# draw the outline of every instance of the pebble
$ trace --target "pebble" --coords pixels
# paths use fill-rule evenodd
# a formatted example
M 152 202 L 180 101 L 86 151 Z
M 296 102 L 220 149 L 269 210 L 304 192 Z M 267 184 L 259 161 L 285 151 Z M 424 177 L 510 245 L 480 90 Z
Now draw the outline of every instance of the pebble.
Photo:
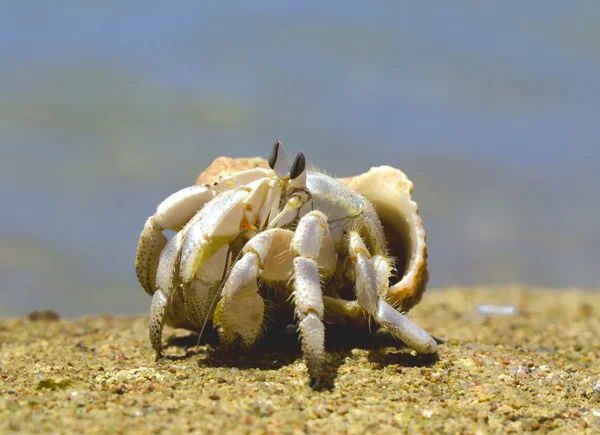
M 25 317 L 32 322 L 47 322 L 56 321 L 60 320 L 60 315 L 56 311 L 49 309 L 39 309 L 31 312 Z

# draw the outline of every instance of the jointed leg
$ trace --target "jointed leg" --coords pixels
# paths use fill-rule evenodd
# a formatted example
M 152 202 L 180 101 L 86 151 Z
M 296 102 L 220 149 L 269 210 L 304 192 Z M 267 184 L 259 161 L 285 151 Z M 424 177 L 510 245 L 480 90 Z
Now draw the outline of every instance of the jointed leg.
M 159 358 L 162 352 L 161 340 L 163 326 L 170 314 L 166 311 L 179 308 L 173 304 L 173 300 L 182 301 L 179 269 L 181 248 L 190 230 L 203 216 L 206 204 L 220 192 L 260 180 L 268 176 L 268 172 L 259 168 L 239 172 L 210 185 L 189 187 L 181 190 L 168 197 L 158 206 L 155 214 L 148 219 L 140 236 L 137 249 L 135 266 L 138 279 L 143 288 L 153 297 L 148 327 L 151 343 Z M 189 320 L 196 325 L 207 316 L 204 312 L 210 305 L 203 302 L 210 296 L 201 285 L 207 283 L 201 269 L 197 275 L 195 270 L 184 283 L 185 312 L 190 311 Z M 173 230 L 179 232 L 168 242 L 162 230 Z M 200 278 L 201 283 L 195 282 L 196 278 Z M 174 293 L 177 289 L 178 293 L 176 300 Z M 259 192 L 253 192 L 257 197 Z
M 172 238 L 164 247 L 160 253 L 158 264 L 153 270 L 155 277 L 155 286 L 156 290 L 153 297 L 149 322 L 149 332 L 151 341 L 158 358 L 162 352 L 161 339 L 163 326 L 165 322 L 166 308 L 175 308 L 169 305 L 169 301 L 173 302 L 175 297 L 174 293 L 180 284 L 178 263 L 181 244 L 189 228 L 197 219 L 198 214 L 189 221 L 187 225 Z M 189 320 L 194 324 L 194 317 Z M 159 235 L 164 238 L 161 232 L 158 232 Z M 186 311 L 188 305 L 186 300 Z
M 204 265 L 200 267 L 191 283 L 183 286 L 183 292 L 185 304 L 185 313 L 188 320 L 196 327 L 201 328 L 210 312 L 211 306 L 218 287 L 223 276 L 223 272 L 226 266 L 227 254 L 230 246 L 226 243 L 219 251 L 206 261 Z
M 258 280 L 259 258 L 254 252 L 247 252 L 233 267 L 223 289 L 223 296 L 214 314 L 214 322 L 218 327 L 219 337 L 223 345 L 227 346 L 233 343 L 239 335 L 243 346 L 251 346 L 259 336 L 262 327 L 264 316 L 264 302 L 258 291 L 257 278 Z
M 169 300 L 159 288 L 153 295 L 148 325 L 149 335 L 152 346 L 156 353 L 156 360 L 162 356 L 162 332 L 165 320 L 165 311 Z
M 156 289 L 156 274 L 159 263 L 159 258 L 163 249 L 167 243 L 167 239 L 161 231 L 166 230 L 173 230 L 178 231 L 211 199 L 215 196 L 215 192 L 204 186 L 192 186 L 183 189 L 169 196 L 158 206 L 155 214 L 148 219 L 140 236 L 136 254 L 136 273 L 141 286 L 151 295 Z
M 243 257 L 233 266 L 223 289 L 223 294 L 214 315 L 214 323 L 219 325 L 219 334 L 221 341 L 224 345 L 231 344 L 239 335 L 243 345 L 248 346 L 253 344 L 261 332 L 264 318 L 264 303 L 262 298 L 258 293 L 257 279 L 261 278 L 267 282 L 287 282 L 291 276 L 294 255 L 289 249 L 293 235 L 292 231 L 281 229 L 271 229 L 260 233 L 247 242 L 243 249 Z
M 424 330 L 416 325 L 378 296 L 378 290 L 381 285 L 387 286 L 387 273 L 388 267 L 385 261 L 381 261 L 382 257 L 370 257 L 368 250 L 357 232 L 350 232 L 350 257 L 355 264 L 356 290 L 358 302 L 375 320 L 417 352 L 427 354 L 436 352 L 437 344 L 433 338 Z M 375 268 L 373 260 L 377 260 L 377 269 Z
M 155 285 L 157 270 L 160 254 L 167 243 L 167 238 L 163 235 L 162 230 L 157 224 L 154 216 L 152 216 L 146 222 L 138 243 L 135 262 L 135 269 L 138 280 L 141 285 L 148 294 L 153 295 L 156 289 Z
M 192 281 L 198 269 L 226 243 L 230 243 L 244 230 L 244 226 L 253 225 L 267 195 L 271 179 L 264 177 L 245 186 L 226 192 L 205 205 L 203 209 L 203 216 L 193 225 L 189 229 L 182 244 L 181 251 L 180 270 L 183 283 L 188 283 Z
M 319 270 L 317 260 L 334 268 L 336 260 L 333 250 L 333 243 L 328 228 L 327 218 L 322 212 L 314 211 L 304 216 L 299 222 L 292 243 L 292 249 L 298 256 L 294 261 L 294 299 L 296 308 L 295 312 L 298 319 L 304 357 L 311 379 L 316 380 L 321 373 L 324 357 L 324 345 L 325 337 L 324 326 L 322 322 L 324 309 Z M 321 272 L 331 273 L 332 269 Z
M 137 249 L 135 264 L 136 274 L 141 285 L 151 296 L 156 289 L 155 285 L 156 273 L 160 254 L 167 242 L 167 238 L 162 234 L 162 230 L 171 230 L 178 231 L 208 202 L 223 191 L 247 184 L 253 181 L 267 176 L 268 172 L 260 168 L 254 168 L 222 179 L 217 183 L 210 185 L 187 187 L 169 196 L 158 206 L 155 214 L 148 219 L 140 236 Z

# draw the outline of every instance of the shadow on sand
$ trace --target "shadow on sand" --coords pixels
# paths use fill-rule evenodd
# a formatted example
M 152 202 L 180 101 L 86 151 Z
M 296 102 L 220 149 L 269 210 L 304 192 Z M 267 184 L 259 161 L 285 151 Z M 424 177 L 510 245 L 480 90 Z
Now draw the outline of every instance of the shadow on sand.
M 266 333 L 251 349 L 242 349 L 238 345 L 228 350 L 220 346 L 217 333 L 213 330 L 205 331 L 199 348 L 197 344 L 198 334 L 170 337 L 167 341 L 168 346 L 175 346 L 186 350 L 185 356 L 165 356 L 172 360 L 179 360 L 193 357 L 201 353 L 208 356 L 197 363 L 202 367 L 232 367 L 243 369 L 275 370 L 293 363 L 302 357 L 301 345 L 296 326 L 288 325 L 279 327 L 270 327 L 269 331 L 280 331 Z M 437 354 L 431 355 L 416 355 L 401 341 L 397 339 L 384 329 L 380 329 L 374 333 L 364 330 L 356 330 L 345 326 L 329 325 L 326 331 L 326 360 L 322 377 L 312 382 L 311 387 L 317 391 L 333 389 L 339 368 L 344 364 L 346 358 L 350 356 L 353 349 L 369 349 L 368 360 L 381 368 L 393 364 L 403 367 L 426 367 L 434 365 L 438 360 Z M 390 347 L 395 349 L 390 352 Z

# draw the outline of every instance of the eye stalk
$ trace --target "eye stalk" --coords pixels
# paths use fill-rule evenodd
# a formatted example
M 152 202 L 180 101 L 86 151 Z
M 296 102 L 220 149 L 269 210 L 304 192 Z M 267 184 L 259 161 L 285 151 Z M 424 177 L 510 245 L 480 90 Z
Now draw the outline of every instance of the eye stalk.
M 304 154 L 301 152 L 297 154 L 297 155 L 292 164 L 290 172 L 291 185 L 296 188 L 300 189 L 304 189 L 306 186 L 306 160 Z
M 273 146 L 270 153 L 268 161 L 268 163 L 271 169 L 275 169 L 275 164 L 277 160 L 278 153 L 281 146 L 281 142 L 280 141 L 276 141 Z
M 276 174 L 278 178 L 283 179 L 287 178 L 289 176 L 291 163 L 288 155 L 282 145 L 280 141 L 276 141 L 273 146 L 270 154 L 268 162 L 270 167 Z
M 301 152 L 299 153 L 298 153 L 292 164 L 290 173 L 290 177 L 292 180 L 297 178 L 304 170 L 305 168 L 306 162 L 304 154 Z

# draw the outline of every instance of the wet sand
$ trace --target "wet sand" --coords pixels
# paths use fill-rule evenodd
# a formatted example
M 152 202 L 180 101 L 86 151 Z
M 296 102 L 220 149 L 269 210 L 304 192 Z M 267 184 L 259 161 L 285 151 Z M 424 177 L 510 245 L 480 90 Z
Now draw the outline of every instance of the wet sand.
M 206 345 L 195 347 L 196 335 L 184 330 L 165 329 L 166 358 L 155 363 L 147 337 L 145 317 L 87 317 L 74 320 L 58 320 L 42 313 L 33 319 L 0 319 L 0 432 L 45 432 L 128 433 L 173 431 L 207 433 L 508 433 L 513 432 L 600 433 L 600 293 L 502 287 L 496 288 L 431 290 L 409 315 L 441 341 L 437 358 L 418 356 L 381 331 L 372 336 L 331 329 L 327 345 L 328 380 L 321 390 L 311 389 L 295 335 L 290 327 L 285 334 L 272 334 L 251 351 L 224 352 L 210 335 Z M 477 312 L 478 304 L 513 304 L 518 314 L 487 316 Z

